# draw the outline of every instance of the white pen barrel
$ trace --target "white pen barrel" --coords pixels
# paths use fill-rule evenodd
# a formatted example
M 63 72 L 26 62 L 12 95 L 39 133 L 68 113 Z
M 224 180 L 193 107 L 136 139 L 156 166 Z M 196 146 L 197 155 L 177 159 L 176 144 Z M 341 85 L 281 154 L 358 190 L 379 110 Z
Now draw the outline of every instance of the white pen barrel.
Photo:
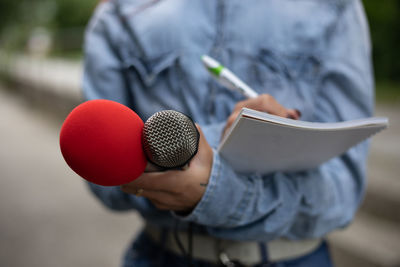
M 220 78 L 224 78 L 224 83 L 230 84 L 230 89 L 237 90 L 238 90 L 244 95 L 248 98 L 254 98 L 258 96 L 258 94 L 235 75 L 230 71 L 228 69 L 224 69 L 220 74 Z

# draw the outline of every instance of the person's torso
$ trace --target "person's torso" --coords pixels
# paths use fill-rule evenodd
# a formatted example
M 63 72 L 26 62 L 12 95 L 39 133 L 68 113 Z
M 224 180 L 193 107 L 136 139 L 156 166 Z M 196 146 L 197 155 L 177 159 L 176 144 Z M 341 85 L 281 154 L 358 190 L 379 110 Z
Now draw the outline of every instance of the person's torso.
M 173 109 L 186 113 L 199 123 L 205 124 L 223 121 L 229 116 L 236 102 L 242 100 L 243 96 L 221 86 L 211 77 L 202 64 L 200 57 L 204 54 L 212 56 L 234 72 L 257 92 L 270 94 L 286 107 L 299 109 L 305 115 L 304 120 L 312 120 L 311 116 L 304 111 L 310 103 L 306 101 L 305 95 L 313 94 L 320 66 L 327 34 L 335 21 L 339 4 L 333 1 L 305 0 L 253 0 L 249 1 L 235 0 L 215 0 L 211 1 L 197 0 L 125 1 L 119 1 L 123 16 L 127 23 L 126 32 L 121 36 L 114 37 L 124 57 L 124 67 L 129 68 L 127 72 L 133 102 L 132 107 L 144 119 L 162 109 Z

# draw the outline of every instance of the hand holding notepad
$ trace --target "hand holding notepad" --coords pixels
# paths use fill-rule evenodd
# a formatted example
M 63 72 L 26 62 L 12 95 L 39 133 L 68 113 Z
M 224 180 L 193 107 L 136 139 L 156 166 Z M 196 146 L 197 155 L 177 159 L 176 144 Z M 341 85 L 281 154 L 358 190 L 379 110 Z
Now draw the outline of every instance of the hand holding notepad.
M 326 161 L 342 154 L 350 148 L 382 130 L 388 126 L 388 119 L 376 117 L 343 122 L 329 123 L 323 123 L 307 122 L 288 119 L 249 109 L 243 108 L 241 112 L 221 142 L 218 149 L 220 154 L 236 171 L 245 173 L 254 172 L 264 174 L 276 171 L 299 171 L 314 168 Z
M 314 168 L 326 161 L 342 154 L 352 147 L 387 127 L 388 123 L 388 118 L 371 118 L 335 123 L 322 123 L 304 122 L 280 117 L 247 108 L 243 108 L 232 125 L 224 136 L 218 150 L 221 156 L 238 172 L 255 172 L 263 174 L 275 171 L 299 171 Z M 258 94 L 229 70 L 214 59 L 206 55 L 201 58 L 204 65 L 211 75 L 222 85 L 232 90 L 238 91 L 248 98 L 256 98 Z M 228 121 L 228 126 L 232 122 Z

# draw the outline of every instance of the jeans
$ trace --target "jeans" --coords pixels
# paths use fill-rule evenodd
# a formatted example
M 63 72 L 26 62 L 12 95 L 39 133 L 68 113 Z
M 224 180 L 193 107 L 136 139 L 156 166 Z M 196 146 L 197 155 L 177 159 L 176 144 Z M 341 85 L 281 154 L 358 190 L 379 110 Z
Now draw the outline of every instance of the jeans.
M 188 260 L 183 256 L 172 253 L 163 249 L 162 245 L 158 244 L 151 239 L 146 233 L 142 232 L 127 250 L 123 260 L 123 267 L 165 267 L 169 266 L 176 267 L 184 267 L 189 266 Z M 298 258 L 289 260 L 271 263 L 272 262 L 264 262 L 256 265 L 253 267 L 332 267 L 333 265 L 331 260 L 327 243 L 324 241 L 314 252 Z M 222 266 L 203 261 L 194 259 L 191 266 L 200 267 L 215 267 Z

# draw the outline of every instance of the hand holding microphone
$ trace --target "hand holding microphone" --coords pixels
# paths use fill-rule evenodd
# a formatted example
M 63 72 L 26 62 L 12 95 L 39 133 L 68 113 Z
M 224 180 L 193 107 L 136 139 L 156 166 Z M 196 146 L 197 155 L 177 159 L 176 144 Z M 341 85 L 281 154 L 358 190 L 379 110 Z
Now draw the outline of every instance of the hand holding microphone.
M 126 193 L 135 194 L 139 192 L 141 196 L 148 198 L 158 209 L 180 211 L 188 211 L 194 208 L 205 192 L 210 176 L 213 159 L 213 152 L 206 140 L 199 126 L 198 128 L 200 134 L 198 150 L 197 154 L 191 159 L 189 168 L 182 170 L 178 170 L 174 169 L 161 172 L 145 172 L 135 180 L 130 183 L 121 186 L 122 191 Z
M 196 204 L 200 199 L 205 190 L 205 185 L 208 181 L 212 163 L 212 150 L 194 124 L 189 118 L 178 112 L 172 111 L 164 111 L 156 113 L 144 124 L 137 114 L 128 108 L 116 102 L 107 100 L 92 100 L 84 103 L 75 108 L 67 117 L 60 132 L 60 143 L 61 151 L 68 165 L 78 174 L 85 179 L 93 183 L 105 186 L 125 185 L 121 188 L 126 192 L 135 194 L 141 188 L 142 195 L 147 197 L 161 208 L 183 210 Z M 159 168 L 164 169 L 175 169 L 186 165 L 190 161 L 190 168 L 184 171 L 178 170 L 150 173 L 144 173 L 147 163 L 147 159 Z

